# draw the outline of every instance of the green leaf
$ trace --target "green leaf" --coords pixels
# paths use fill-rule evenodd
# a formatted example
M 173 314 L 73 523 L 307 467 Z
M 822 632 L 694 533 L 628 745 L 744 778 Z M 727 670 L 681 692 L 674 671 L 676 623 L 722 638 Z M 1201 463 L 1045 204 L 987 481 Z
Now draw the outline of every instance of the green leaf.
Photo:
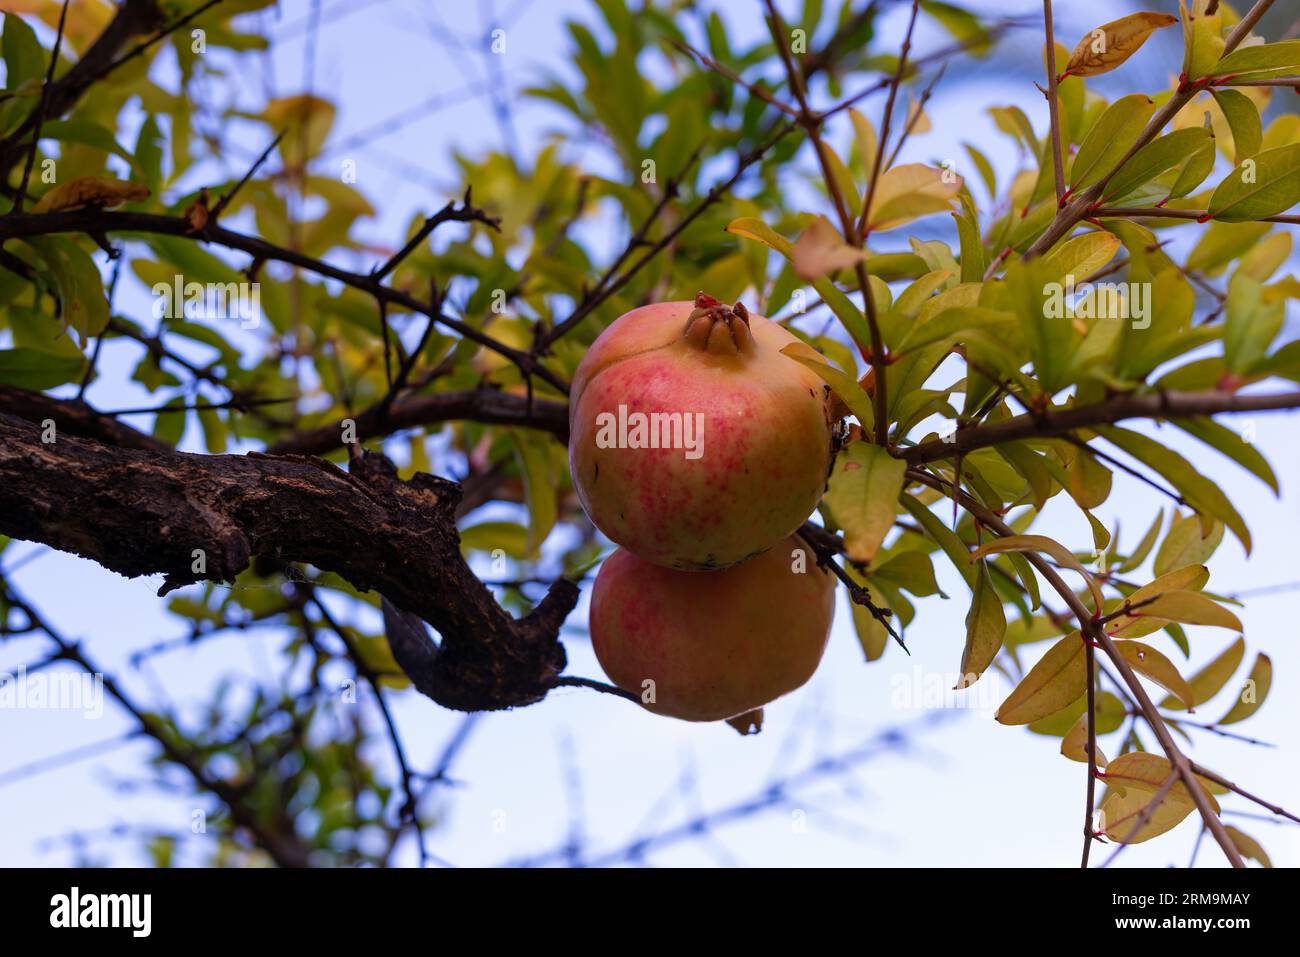
M 205 408 L 197 410 L 197 415 L 204 437 L 204 444 L 208 452 L 212 454 L 223 454 L 227 448 L 227 432 L 226 425 L 217 410 Z
M 1279 42 L 1260 44 L 1238 49 L 1220 59 L 1212 68 L 1211 75 L 1224 76 L 1292 69 L 1300 68 L 1300 41 L 1288 40 Z
M 938 516 L 912 495 L 903 493 L 899 500 L 935 543 L 941 548 L 974 592 L 977 585 L 976 576 L 976 567 L 972 564 L 967 547 L 955 533 L 944 525 Z
M 863 425 L 869 428 L 874 421 L 874 413 L 871 398 L 853 377 L 832 366 L 820 353 L 801 342 L 791 344 L 782 348 L 781 353 L 817 373 L 834 390 L 836 394 Z
M 1158 513 L 1137 547 L 1130 555 L 1117 565 L 1115 570 L 1119 572 L 1128 572 L 1140 567 L 1152 550 L 1158 540 L 1162 525 L 1163 513 Z
M 1228 89 L 1213 89 L 1211 91 L 1229 125 L 1234 140 L 1234 163 L 1239 166 L 1247 158 L 1254 156 L 1260 150 L 1262 139 L 1262 129 L 1259 111 L 1253 102 L 1240 91 Z
M 1266 355 L 1268 348 L 1281 329 L 1285 318 L 1285 301 L 1269 302 L 1265 300 L 1261 283 L 1238 270 L 1229 282 L 1226 306 L 1227 320 L 1224 332 L 1224 359 L 1229 372 L 1240 375 L 1249 374 Z
M 1211 143 L 1199 149 L 1183 162 L 1171 188 L 1168 199 L 1177 199 L 1187 195 L 1200 186 L 1213 170 L 1217 157 L 1215 145 Z
M 894 458 L 883 446 L 859 440 L 851 444 L 837 456 L 824 499 L 836 522 L 844 531 L 846 552 L 853 561 L 866 563 L 873 560 L 894 522 L 898 509 L 898 499 L 903 487 L 906 464 L 902 459 Z
M 6 12 L 4 16 L 3 38 L 1 45 L 6 66 L 6 88 L 14 92 L 29 81 L 42 79 L 48 63 L 47 55 L 31 27 L 18 14 Z
M 59 291 L 59 297 L 64 321 L 78 332 L 83 343 L 90 337 L 97 335 L 108 325 L 109 310 L 101 275 L 89 253 L 68 238 L 60 236 L 29 237 L 23 240 L 35 249 L 53 274 Z
M 42 128 L 42 137 L 58 141 L 83 145 L 115 155 L 125 160 L 136 170 L 141 169 L 135 156 L 118 144 L 113 133 L 110 129 L 88 120 L 74 119 L 47 121 Z
M 1077 192 L 1099 181 L 1114 169 L 1122 158 L 1135 143 L 1155 110 L 1155 102 L 1144 94 L 1132 94 L 1115 101 L 1096 121 L 1081 145 L 1071 166 L 1069 179 L 1071 191 Z
M 540 548 L 554 526 L 558 515 L 557 480 L 551 465 L 551 442 L 545 435 L 527 430 L 512 430 L 508 432 L 513 443 L 518 467 L 523 479 L 526 505 L 529 515 L 529 536 L 526 551 L 527 557 L 536 558 Z
M 1125 163 L 1108 183 L 1104 191 L 1104 198 L 1111 199 L 1121 198 L 1183 162 L 1203 148 L 1210 140 L 1210 133 L 1201 127 L 1191 127 L 1172 132 L 1155 140 L 1143 147 Z
M 62 384 L 80 380 L 86 361 L 81 356 L 73 357 L 57 355 L 30 348 L 0 349 L 0 383 L 34 391 L 49 389 Z
M 913 595 L 919 597 L 942 594 L 935 578 L 933 563 L 929 555 L 917 550 L 906 550 L 893 555 L 871 571 L 871 578 L 882 579 L 905 589 Z
M 1265 151 L 1239 165 L 1217 187 L 1210 200 L 1208 211 L 1213 218 L 1221 222 L 1244 222 L 1258 220 L 1283 213 L 1300 200 L 1300 143 Z
M 990 197 L 996 197 L 998 192 L 996 174 L 992 165 L 985 155 L 975 147 L 969 144 L 963 144 L 967 152 L 984 182 Z
M 1272 671 L 1271 661 L 1266 654 L 1259 654 L 1245 683 L 1239 692 L 1237 701 L 1224 717 L 1217 722 L 1218 725 L 1237 723 L 1253 715 L 1262 705 L 1271 687 Z
M 965 283 L 978 283 L 982 281 L 987 265 L 985 261 L 985 252 L 980 234 L 978 223 L 971 217 L 954 213 L 953 216 L 958 230 L 961 256 L 960 260 L 961 270 L 960 282 Z
M 184 434 L 188 411 L 160 411 L 156 413 L 152 433 L 155 438 L 171 447 L 179 444 Z M 164 410 L 180 410 L 185 406 L 185 400 L 183 396 L 177 396 L 165 403 Z
M 499 550 L 505 555 L 520 561 L 527 556 L 529 549 L 530 530 L 517 523 L 502 521 L 487 521 L 460 530 L 460 540 L 462 551 L 481 551 L 490 554 Z
M 162 161 L 162 136 L 155 117 L 151 113 L 141 125 L 134 149 L 135 161 L 153 195 L 157 196 L 160 192 L 163 184 Z

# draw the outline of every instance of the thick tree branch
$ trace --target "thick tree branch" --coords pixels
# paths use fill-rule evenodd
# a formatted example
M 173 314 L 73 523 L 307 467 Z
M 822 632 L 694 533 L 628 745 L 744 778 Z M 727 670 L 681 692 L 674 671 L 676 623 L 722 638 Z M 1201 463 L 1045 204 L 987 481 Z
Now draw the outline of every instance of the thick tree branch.
M 67 435 L 91 439 L 123 448 L 150 451 L 164 451 L 169 447 L 154 438 L 95 410 L 83 402 L 75 399 L 60 399 L 0 383 L 0 412 L 8 413 L 39 425 L 48 420 L 54 422 L 56 435 Z
M 566 663 L 557 629 L 578 598 L 577 585 L 559 580 L 531 615 L 516 620 L 501 608 L 461 555 L 455 517 L 459 486 L 425 474 L 403 483 L 387 459 L 368 453 L 354 462 L 351 474 L 320 460 L 296 456 L 208 455 L 115 448 L 67 436 L 43 444 L 38 426 L 0 413 L 0 533 L 79 554 L 125 576 L 165 574 L 163 592 L 199 580 L 231 581 L 256 558 L 305 563 L 339 574 L 361 591 L 377 590 L 399 607 L 430 623 L 442 637 L 438 646 L 426 639 L 418 660 L 393 650 L 418 689 L 444 706 L 462 710 L 494 710 L 540 701 Z

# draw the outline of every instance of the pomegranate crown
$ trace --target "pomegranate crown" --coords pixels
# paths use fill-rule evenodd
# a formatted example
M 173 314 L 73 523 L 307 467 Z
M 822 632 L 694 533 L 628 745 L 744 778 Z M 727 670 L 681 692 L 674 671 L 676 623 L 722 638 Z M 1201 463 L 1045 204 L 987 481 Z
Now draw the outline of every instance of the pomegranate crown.
M 686 342 L 704 351 L 719 355 L 737 355 L 751 353 L 755 347 L 748 310 L 740 301 L 730 308 L 712 296 L 700 291 L 694 301 L 695 307 L 688 317 L 683 336 Z

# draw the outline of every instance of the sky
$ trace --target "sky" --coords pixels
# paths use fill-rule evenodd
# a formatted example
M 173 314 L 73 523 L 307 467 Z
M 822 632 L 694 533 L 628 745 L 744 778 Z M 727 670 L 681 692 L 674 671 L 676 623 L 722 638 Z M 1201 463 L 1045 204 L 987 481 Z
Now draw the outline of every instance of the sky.
M 842 593 L 827 655 L 808 686 L 768 707 L 763 734 L 743 739 L 724 724 L 699 725 L 668 720 L 583 689 L 561 689 L 537 706 L 475 719 L 449 786 L 437 793 L 430 847 L 457 866 L 564 860 L 563 847 L 578 838 L 590 860 L 621 859 L 619 849 L 706 814 L 720 816 L 710 832 L 650 845 L 644 860 L 660 865 L 973 866 L 1075 866 L 1081 845 L 1085 768 L 1056 754 L 1059 741 L 996 724 L 991 713 L 1011 686 L 990 672 L 974 699 L 936 708 L 907 701 L 957 667 L 964 638 L 963 602 L 926 599 L 909 637 L 910 658 L 892 646 L 878 663 L 864 664 Z M 278 44 L 272 80 L 283 93 L 302 89 L 305 61 L 314 59 L 314 90 L 339 104 L 336 139 L 373 131 L 388 117 L 410 118 L 433 96 L 448 106 L 356 147 L 359 186 L 379 209 L 362 234 L 389 246 L 415 214 L 437 209 L 458 190 L 450 154 L 500 148 L 507 136 L 481 98 L 465 95 L 484 59 L 474 52 L 489 4 L 378 0 L 323 0 L 315 56 L 308 55 L 308 2 L 288 2 L 269 26 Z M 58 710 L 0 711 L 0 864 L 55 865 L 72 859 L 59 835 L 129 824 L 188 829 L 190 801 L 136 786 L 151 746 L 138 742 L 15 782 L 5 770 L 76 747 L 114 739 L 130 726 L 110 708 L 97 720 Z M 125 580 L 80 559 L 19 543 L 4 554 L 5 567 L 40 553 L 13 576 L 18 586 L 145 701 L 196 700 L 222 676 L 269 676 L 285 636 L 274 632 L 223 638 L 161 657 L 141 672 L 123 667 L 130 651 L 184 631 L 153 596 L 157 579 Z M 1300 590 L 1252 598 L 1240 611 L 1250 651 L 1266 650 L 1276 666 L 1271 701 L 1241 730 L 1276 747 L 1256 747 L 1207 735 L 1195 738 L 1194 759 L 1289 807 L 1299 806 Z M 1248 561 L 1235 541 L 1226 542 L 1212 561 L 1211 588 L 1222 593 L 1286 584 L 1298 578 L 1292 545 L 1300 525 L 1300 447 L 1294 415 L 1255 416 L 1256 437 L 1284 484 L 1281 499 L 1231 464 L 1198 451 L 1193 461 L 1240 505 L 1257 541 Z M 1045 126 L 1032 40 L 1010 40 L 994 69 L 964 71 L 937 89 L 929 109 L 935 128 L 906 147 L 904 162 L 962 156 L 961 141 L 977 142 L 1003 171 L 1015 156 L 983 110 L 991 104 L 1018 104 Z M 499 63 L 514 88 L 569 69 L 564 18 L 595 19 L 590 6 L 575 0 L 500 1 L 510 47 Z M 465 720 L 412 692 L 390 696 L 415 764 L 428 767 Z M 1115 494 L 1097 514 L 1131 546 L 1165 501 L 1138 483 L 1117 479 Z M 1181 44 L 1171 29 L 1116 79 L 1097 84 L 1102 92 L 1139 84 L 1155 90 L 1176 67 Z M 1194 816 L 1169 835 L 1123 852 L 1115 866 L 1187 864 L 1197 832 Z M 126 345 L 105 348 L 103 377 L 89 396 L 103 408 L 149 403 L 147 395 L 120 385 L 136 353 Z M 1300 865 L 1300 829 L 1247 817 L 1227 820 L 1261 840 L 1277 865 Z M 1059 35 L 1068 46 L 1088 28 L 1132 8 L 1113 0 L 1060 5 Z M 516 103 L 513 135 L 523 156 L 561 124 L 545 106 Z M 564 632 L 572 675 L 602 676 L 584 632 L 585 601 Z M 1039 529 L 1077 547 L 1089 537 L 1083 521 L 1052 505 Z M 1191 672 L 1236 639 L 1220 629 L 1191 629 Z M 721 2 L 732 36 L 749 38 L 763 27 L 751 0 Z M 138 863 L 136 842 L 102 840 L 93 849 L 108 863 Z M 35 641 L 0 645 L 0 672 L 39 656 Z M 803 788 L 798 775 L 845 754 L 862 759 Z M 618 223 L 587 223 L 595 242 L 612 248 L 623 240 Z M 1037 1 L 971 4 L 996 13 L 1038 13 Z M 943 591 L 963 596 L 956 573 L 937 561 Z M 1197 863 L 1221 867 L 1222 859 L 1207 841 Z M 467 47 L 453 51 L 433 38 L 447 29 Z M 1190 445 L 1166 427 L 1159 438 L 1186 452 Z M 269 80 L 260 68 L 245 78 L 254 92 Z M 895 37 L 903 25 L 893 15 L 886 28 Z M 1224 805 L 1253 813 L 1255 809 L 1235 799 Z M 917 46 L 943 39 L 923 32 Z M 249 135 L 249 158 L 263 147 Z M 583 143 L 564 147 L 585 156 Z

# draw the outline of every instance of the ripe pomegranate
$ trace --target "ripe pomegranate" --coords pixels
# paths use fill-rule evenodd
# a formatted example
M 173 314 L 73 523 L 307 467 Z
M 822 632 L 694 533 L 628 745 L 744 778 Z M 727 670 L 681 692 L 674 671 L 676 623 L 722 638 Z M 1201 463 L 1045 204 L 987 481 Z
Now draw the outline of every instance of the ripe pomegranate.
M 763 554 L 728 569 L 715 572 L 680 571 L 652 564 L 621 547 L 605 560 L 594 583 L 589 618 L 591 639 L 598 659 L 613 684 L 637 696 L 653 712 L 692 721 L 723 720 L 751 711 L 803 685 L 812 676 L 824 651 L 833 616 L 834 578 L 817 566 L 811 551 L 793 535 Z M 653 700 L 647 700 L 647 689 L 653 689 Z
M 779 351 L 797 339 L 777 324 L 701 293 L 694 302 L 666 302 L 635 309 L 616 320 L 593 343 L 576 370 L 570 400 L 570 466 L 576 492 L 593 523 L 609 538 L 650 562 L 680 569 L 722 569 L 760 553 L 796 530 L 815 508 L 823 492 L 833 456 L 833 422 L 830 393 L 815 374 Z

